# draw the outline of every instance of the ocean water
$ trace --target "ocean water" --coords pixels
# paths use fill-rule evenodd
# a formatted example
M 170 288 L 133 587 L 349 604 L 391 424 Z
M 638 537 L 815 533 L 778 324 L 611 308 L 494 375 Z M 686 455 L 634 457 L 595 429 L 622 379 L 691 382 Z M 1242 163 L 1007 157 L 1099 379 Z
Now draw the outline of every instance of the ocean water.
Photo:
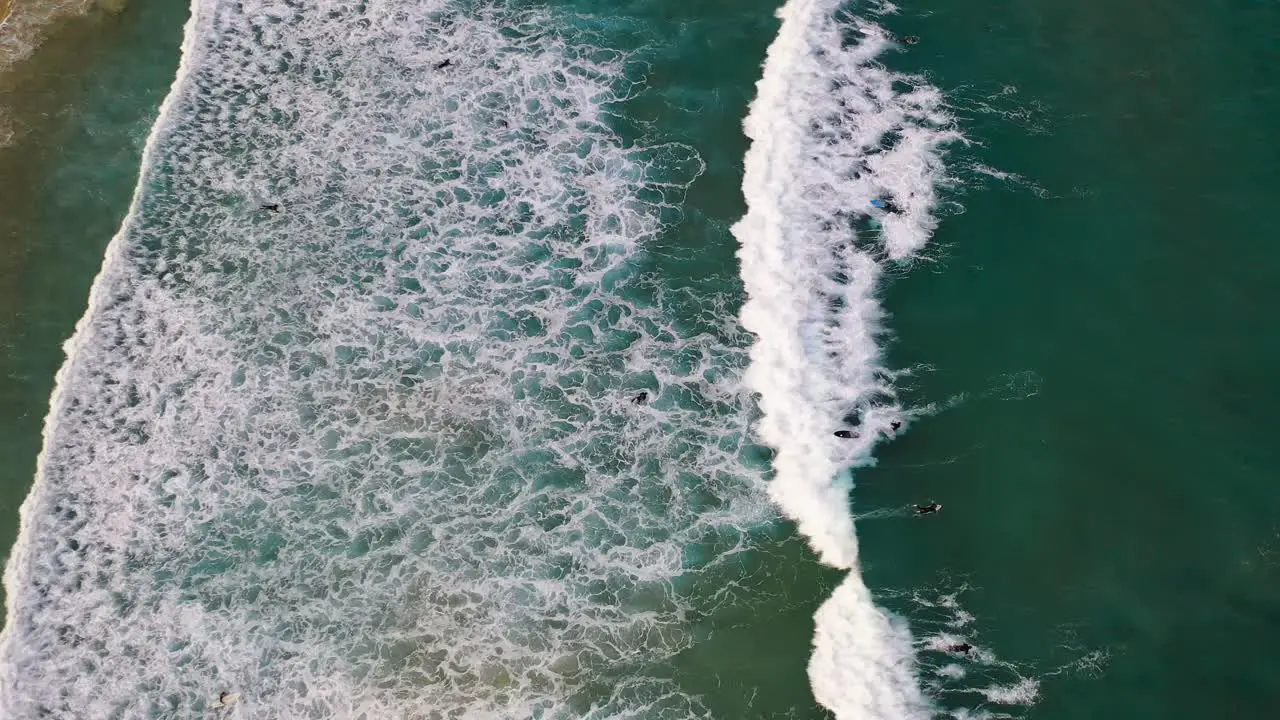
M 944 219 L 932 240 L 940 262 L 892 285 L 886 298 L 895 335 L 889 357 L 893 366 L 919 368 L 904 396 L 942 410 L 878 453 L 879 466 L 859 474 L 854 506 L 882 507 L 929 496 L 947 506 L 934 523 L 864 522 L 858 529 L 869 558 L 865 578 L 924 635 L 937 601 L 949 599 L 976 619 L 965 627 L 967 640 L 993 650 L 1039 693 L 1028 717 L 1271 717 L 1276 690 L 1277 510 L 1274 406 L 1279 388 L 1268 371 L 1280 357 L 1270 318 L 1280 299 L 1273 279 L 1280 257 L 1270 239 L 1280 229 L 1270 201 L 1280 186 L 1276 145 L 1268 129 L 1280 121 L 1279 14 L 1273 3 L 1197 3 L 1170 14 L 1143 4 L 1124 3 L 1089 12 L 1071 3 L 992 3 L 963 10 L 925 1 L 895 19 L 893 29 L 922 36 L 902 67 L 930 72 L 975 145 L 948 158 L 961 183 L 951 196 L 965 211 Z
M 324 3 L 196 1 L 190 10 L 135 0 L 97 37 L 113 61 L 58 68 L 57 103 L 73 108 L 16 166 L 43 169 L 33 212 L 8 222 L 6 280 L 47 277 L 7 296 L 5 414 L 6 497 L 27 497 L 6 569 L 7 615 L 0 643 L 0 707 L 11 717 L 440 717 L 583 718 L 1270 717 L 1276 581 L 1270 362 L 1280 350 L 1265 321 L 1276 298 L 1267 200 L 1276 190 L 1276 10 L 1243 0 L 1179 14 L 1051 2 L 963 7 L 830 2 Z M 51 376 L 98 269 L 49 400 Z M 942 501 L 938 516 L 911 518 L 910 502 Z M 72 185 L 96 188 L 93 203 L 66 197 Z M 898 213 L 871 208 L 891 196 Z
M 65 357 L 61 347 L 85 309 L 90 282 L 101 266 L 106 243 L 119 227 L 137 179 L 141 150 L 176 67 L 186 9 L 166 3 L 139 2 L 123 14 L 96 13 L 59 27 L 39 52 L 0 77 L 0 117 L 14 132 L 12 145 L 0 148 L 0 287 L 0 396 L 4 426 L 0 436 L 0 509 L 0 545 L 6 557 L 17 531 L 18 510 L 31 484 L 55 373 Z
M 731 562 L 773 516 L 759 491 L 763 469 L 748 439 L 749 395 L 731 380 L 745 360 L 746 335 L 734 323 L 731 298 L 664 286 L 644 267 L 643 242 L 677 219 L 684 190 L 703 169 L 695 150 L 681 143 L 615 134 L 605 111 L 634 91 L 626 54 L 606 48 L 592 25 L 551 9 L 411 3 L 323 9 L 197 3 L 186 29 L 181 67 L 145 150 L 139 189 L 123 229 L 112 242 L 58 381 L 44 452 L 8 573 L 13 602 L 4 640 L 6 704 L 13 714 L 199 713 L 221 689 L 243 694 L 236 712 L 294 717 L 619 714 L 687 716 L 696 703 L 644 668 L 690 644 L 687 615 L 708 600 L 685 597 L 689 578 Z

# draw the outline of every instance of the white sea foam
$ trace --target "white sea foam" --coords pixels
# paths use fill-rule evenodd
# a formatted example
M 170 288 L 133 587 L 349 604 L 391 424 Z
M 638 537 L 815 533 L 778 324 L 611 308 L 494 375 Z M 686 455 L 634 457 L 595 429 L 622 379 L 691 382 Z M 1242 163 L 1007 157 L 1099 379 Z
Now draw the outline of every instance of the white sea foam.
M 749 213 L 734 227 L 748 298 L 741 315 L 745 327 L 757 336 L 745 381 L 760 395 L 762 439 L 776 450 L 770 495 L 828 565 L 854 570 L 819 611 L 809 672 L 817 700 L 843 718 L 928 717 L 928 705 L 913 676 L 913 645 L 905 624 L 876 608 L 857 571 L 857 544 L 848 496 L 853 481 L 849 468 L 871 464 L 874 446 L 912 416 L 897 403 L 893 373 L 880 360 L 883 313 L 877 296 L 884 264 L 908 261 L 923 249 L 935 226 L 936 189 L 945 179 L 939 148 L 960 138 L 937 90 L 921 78 L 890 72 L 876 59 L 894 44 L 882 28 L 844 12 L 839 0 L 791 0 L 778 12 L 783 25 L 770 48 L 745 127 L 752 144 L 747 156 L 744 189 Z M 871 207 L 874 199 L 891 199 L 899 211 L 880 214 Z M 841 428 L 858 434 L 849 440 L 832 435 Z
M 995 685 L 984 688 L 979 692 L 990 702 L 1008 705 L 1031 705 L 1037 700 L 1039 693 L 1039 681 L 1022 677 L 1018 682 L 1007 685 Z
M 745 547 L 745 529 L 770 515 L 741 461 L 749 407 L 733 378 L 746 357 L 725 298 L 664 290 L 640 273 L 644 243 L 661 230 L 661 213 L 702 169 L 696 153 L 679 145 L 624 144 L 606 125 L 603 108 L 629 91 L 624 57 L 563 33 L 554 18 L 471 3 L 462 11 L 440 2 L 196 2 L 186 34 L 182 67 L 147 145 L 141 183 L 125 225 L 112 242 L 56 384 L 35 487 L 22 508 L 22 530 L 4 577 L 12 603 L 0 649 L 0 709 L 6 717 L 198 716 L 226 690 L 240 696 L 221 716 L 247 718 L 691 717 L 698 703 L 644 669 L 691 643 L 684 579 Z
M 905 621 L 877 608 L 857 572 L 852 572 L 815 614 L 814 650 L 809 667 L 809 675 L 816 700 L 842 718 L 927 718 L 931 716 L 927 701 L 914 676 L 915 661 L 910 632 Z

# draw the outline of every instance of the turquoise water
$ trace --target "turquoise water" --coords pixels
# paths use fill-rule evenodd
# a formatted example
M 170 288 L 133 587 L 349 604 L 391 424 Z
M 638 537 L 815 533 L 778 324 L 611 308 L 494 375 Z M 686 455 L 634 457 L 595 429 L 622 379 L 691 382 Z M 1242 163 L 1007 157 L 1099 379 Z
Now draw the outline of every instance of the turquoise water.
M 1280 351 L 1265 319 L 1277 299 L 1268 200 L 1276 187 L 1276 9 L 1240 1 L 1173 13 L 1050 2 L 955 8 L 921 2 L 888 16 L 854 5 L 856 16 L 921 41 L 860 60 L 878 32 L 820 2 L 789 4 L 794 44 L 781 43 L 775 3 L 647 2 L 436 14 L 393 2 L 356 16 L 204 5 L 187 79 L 150 154 L 142 194 L 98 289 L 93 320 L 81 334 L 30 524 L 4 647 L 0 703 L 16 715 L 163 717 L 206 709 L 226 689 L 242 696 L 228 713 L 246 717 L 537 717 L 830 717 L 930 716 L 986 717 L 1269 717 L 1277 572 L 1270 363 Z M 115 61 L 95 64 L 60 153 L 42 157 L 41 203 L 67 202 L 66 185 L 96 186 L 98 201 L 24 218 L 27 278 L 19 322 L 6 328 L 5 430 L 9 503 L 27 492 L 53 370 L 134 183 L 138 149 L 175 67 L 182 12 L 139 0 L 122 16 Z M 895 192 L 906 210 L 877 229 L 847 213 L 875 189 Z M 800 500 L 841 496 L 841 474 L 795 470 L 865 464 L 873 451 L 876 465 L 854 470 L 855 550 L 842 503 Z M 904 139 L 869 151 L 844 130 L 883 127 Z M 939 516 L 912 520 L 901 508 L 930 498 L 946 505 Z M 829 435 L 852 409 L 862 435 L 851 445 Z M 895 417 L 909 425 L 892 443 L 869 444 Z M 939 651 L 962 640 L 977 646 L 966 660 Z M 820 563 L 860 566 L 874 606 L 854 575 Z M 859 295 L 859 281 L 879 278 L 879 294 Z M 750 114 L 756 147 L 741 132 Z

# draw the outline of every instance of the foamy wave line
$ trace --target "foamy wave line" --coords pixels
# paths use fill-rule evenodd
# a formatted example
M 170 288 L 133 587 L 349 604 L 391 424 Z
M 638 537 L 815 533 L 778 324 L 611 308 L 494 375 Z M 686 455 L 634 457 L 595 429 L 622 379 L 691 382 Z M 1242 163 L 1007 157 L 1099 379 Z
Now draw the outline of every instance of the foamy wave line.
M 205 0 L 194 0 L 190 16 L 185 26 L 179 67 L 147 138 L 141 158 L 141 172 L 125 218 L 120 228 L 107 245 L 102 266 L 91 284 L 87 310 L 77 323 L 71 337 L 62 345 L 67 359 L 57 371 L 42 434 L 42 449 L 38 456 L 33 486 L 19 509 L 19 532 L 4 571 L 3 582 L 7 598 L 5 626 L 0 633 L 0 657 L 16 657 L 13 642 L 16 614 L 14 601 L 21 587 L 28 585 L 33 566 L 30 557 L 33 538 L 37 532 L 36 509 L 43 502 L 45 471 L 52 438 L 57 435 L 59 413 L 67 402 L 66 392 L 86 336 L 98 311 L 111 301 L 107 293 L 111 276 L 125 260 L 123 251 L 127 236 L 138 221 L 145 187 L 156 166 L 155 155 L 173 121 L 174 111 L 198 61 L 200 29 L 210 22 L 203 11 Z M 0 688 L 13 686 L 17 663 L 0 663 Z
M 894 43 L 879 26 L 845 14 L 839 0 L 791 0 L 778 12 L 783 25 L 769 51 L 744 130 L 753 142 L 747 155 L 744 190 L 749 212 L 734 228 L 748 297 L 741 314 L 745 327 L 757 336 L 745 381 L 760 395 L 762 440 L 777 450 L 770 495 L 828 565 L 854 570 L 819 611 L 809 674 L 817 700 L 844 718 L 928 717 L 929 705 L 914 676 L 914 650 L 906 624 L 876 608 L 857 571 L 857 543 L 848 495 L 853 483 L 849 468 L 872 464 L 875 444 L 899 430 L 913 415 L 897 402 L 893 372 L 884 366 L 878 341 L 884 314 L 877 297 L 884 262 L 909 260 L 924 247 L 935 226 L 936 187 L 946 179 L 939 147 L 959 138 L 938 91 L 920 78 L 889 72 L 876 59 Z M 872 209 L 876 199 L 889 202 L 889 213 Z

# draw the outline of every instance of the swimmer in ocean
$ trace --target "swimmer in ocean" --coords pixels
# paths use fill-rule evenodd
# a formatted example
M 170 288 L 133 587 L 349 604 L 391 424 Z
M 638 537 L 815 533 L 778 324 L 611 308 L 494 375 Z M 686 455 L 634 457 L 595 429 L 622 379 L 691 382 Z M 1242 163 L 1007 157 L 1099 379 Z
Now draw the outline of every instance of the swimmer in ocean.
M 859 437 L 858 433 L 850 430 L 838 430 L 833 433 L 835 437 L 846 439 L 853 439 Z
M 938 503 L 929 503 L 927 504 L 919 504 L 915 506 L 916 515 L 920 516 L 936 513 L 942 509 L 942 505 Z
M 882 209 L 887 213 L 894 214 L 900 214 L 901 210 L 892 199 L 879 199 L 871 201 L 873 206 Z
M 647 401 L 649 396 L 647 391 L 642 391 L 631 399 L 631 403 L 638 405 L 643 404 Z
M 442 61 L 435 64 L 435 69 L 439 70 L 444 69 L 453 65 L 453 62 L 451 58 L 447 58 Z
M 946 652 L 965 655 L 969 655 L 973 648 L 972 644 L 966 643 L 958 643 L 949 645 L 945 648 Z
M 268 211 L 276 213 L 280 212 L 281 208 L 280 203 L 270 203 L 266 204 L 262 204 L 259 209 Z

